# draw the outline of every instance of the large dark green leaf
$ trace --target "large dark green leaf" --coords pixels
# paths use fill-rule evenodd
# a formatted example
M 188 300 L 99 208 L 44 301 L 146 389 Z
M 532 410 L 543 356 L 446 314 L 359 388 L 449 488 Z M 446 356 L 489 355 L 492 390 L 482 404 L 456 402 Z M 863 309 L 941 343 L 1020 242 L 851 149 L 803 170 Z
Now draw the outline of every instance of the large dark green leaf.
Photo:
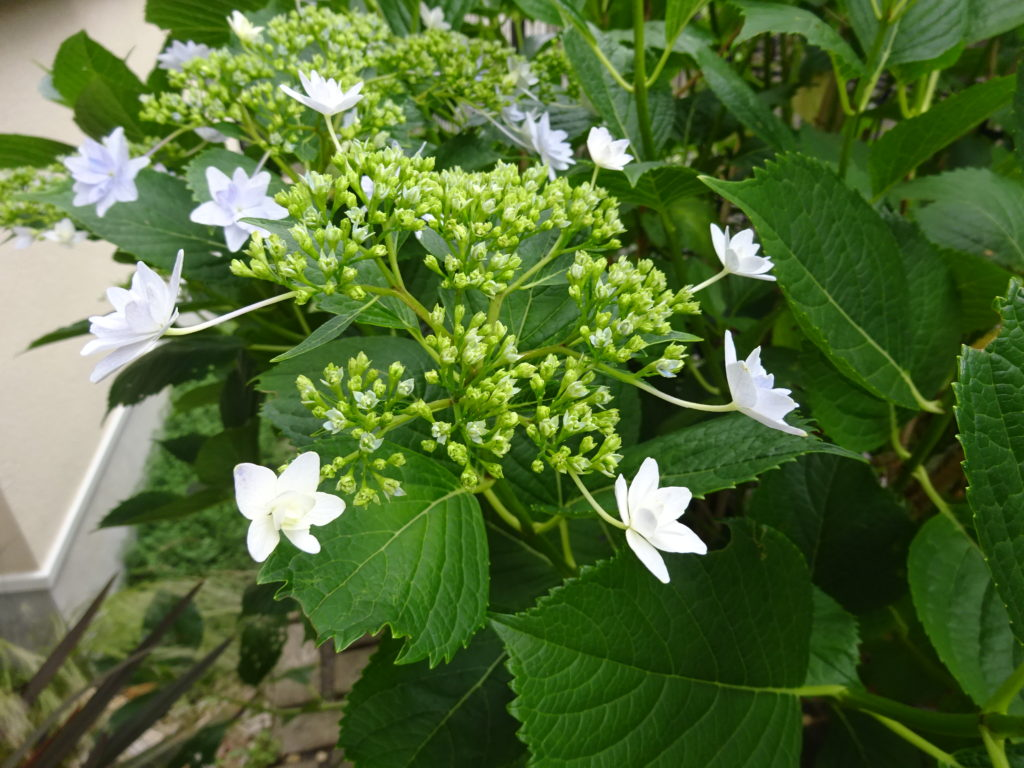
M 0 168 L 10 168 L 22 166 L 43 167 L 55 162 L 60 156 L 74 153 L 75 148 L 64 143 L 40 137 L 29 136 L 16 134 L 0 134 Z
M 509 652 L 515 698 L 511 712 L 524 724 L 519 733 L 539 765 L 581 766 L 668 765 L 731 767 L 744 764 L 755 754 L 759 768 L 794 768 L 800 755 L 800 706 L 794 690 L 803 684 L 808 668 L 812 607 L 809 579 L 801 556 L 778 534 L 741 520 L 733 525 L 730 546 L 705 557 L 667 555 L 671 584 L 659 584 L 628 549 L 613 560 L 587 570 L 524 614 L 495 616 L 494 623 Z
M 482 516 L 475 497 L 459 485 L 458 480 L 434 461 L 406 451 L 407 464 L 397 472 L 406 495 L 363 507 L 350 507 L 338 520 L 315 531 L 323 550 L 317 555 L 304 554 L 283 541 L 261 571 L 259 583 L 286 582 L 279 593 L 297 599 L 322 642 L 332 638 L 339 651 L 360 637 L 390 627 L 393 637 L 409 637 L 398 656 L 398 662 L 412 662 L 428 658 L 432 664 L 451 659 L 483 623 L 487 600 L 487 545 Z
M 506 711 L 512 696 L 507 684 L 510 676 L 503 665 L 507 657 L 498 637 L 489 629 L 478 634 L 467 649 L 460 652 L 452 662 L 431 669 L 426 663 L 395 665 L 401 643 L 384 641 L 347 698 L 339 745 L 354 765 L 376 768 L 399 768 L 447 766 L 508 766 L 517 760 L 526 749 L 514 736 L 518 724 Z
M 900 122 L 872 146 L 869 167 L 873 192 L 879 196 L 912 171 L 920 164 L 989 117 L 992 113 L 1010 100 L 1015 88 L 1015 79 L 1010 75 L 974 85 L 943 100 L 921 115 Z
M 705 193 L 705 188 L 699 180 L 697 172 L 690 168 L 677 165 L 670 165 L 663 162 L 652 162 L 648 163 L 632 163 L 626 167 L 625 172 L 603 171 L 598 175 L 598 184 L 605 188 L 621 202 L 644 206 L 665 213 L 676 203 L 685 198 L 698 196 Z
M 1024 559 L 1024 295 L 1020 281 L 1013 280 L 1002 308 L 1003 330 L 985 350 L 964 347 L 961 360 L 959 382 L 954 386 L 958 404 L 956 414 L 965 456 L 964 468 L 969 482 L 967 497 L 973 511 L 979 543 L 999 595 L 1006 605 L 1013 629 L 1018 638 L 1024 640 L 1024 572 L 1019 565 Z
M 927 61 L 937 58 L 963 45 L 967 32 L 970 13 L 968 0 L 931 0 L 927 2 L 911 3 L 905 14 L 900 18 L 887 61 L 891 64 L 902 64 Z M 847 0 L 848 9 L 853 26 L 864 50 L 872 50 L 878 31 L 878 23 L 872 10 L 871 0 Z
M 1024 24 L 1024 6 L 1017 0 L 971 0 L 966 43 L 971 44 L 1009 31 Z
M 895 496 L 880 486 L 869 465 L 832 455 L 807 455 L 763 477 L 749 504 L 748 512 L 751 517 L 784 533 L 804 553 L 814 582 L 848 609 L 856 613 L 888 604 L 903 592 L 905 583 L 903 572 L 907 549 L 913 534 L 913 525 Z
M 888 403 L 871 395 L 845 377 L 816 349 L 812 347 L 801 354 L 800 364 L 803 375 L 803 390 L 807 406 L 824 433 L 840 445 L 852 451 L 861 452 L 874 450 L 887 441 L 891 435 L 890 408 Z
M 1006 609 L 995 590 L 982 553 L 973 540 L 947 518 L 940 514 L 927 522 L 915 537 L 908 562 L 909 581 L 917 614 L 940 658 L 967 693 L 982 708 L 1024 658 L 1024 650 L 1013 634 Z M 1017 696 L 1011 712 L 1024 712 L 1024 700 Z
M 824 163 L 800 155 L 788 154 L 758 170 L 753 178 L 740 182 L 725 182 L 703 177 L 706 184 L 743 209 L 755 224 L 767 254 L 774 258 L 777 280 L 800 326 L 840 371 L 873 394 L 908 408 L 936 408 L 920 393 L 912 377 L 913 351 L 910 342 L 919 322 L 910 312 L 910 288 L 899 245 L 883 219 Z
M 733 45 L 738 45 L 761 34 L 768 33 L 801 35 L 810 43 L 829 53 L 840 72 L 848 80 L 863 72 L 864 65 L 850 46 L 835 29 L 812 12 L 793 5 L 757 0 L 732 0 L 732 4 L 739 7 L 744 17 L 743 28 L 733 41 Z
M 807 453 L 831 453 L 856 459 L 857 455 L 813 437 L 799 437 L 768 428 L 741 414 L 733 414 L 710 419 L 627 448 L 619 471 L 630 478 L 648 455 L 658 460 L 661 471 L 662 485 L 685 486 L 698 497 L 752 480 L 764 473 Z M 591 490 L 606 508 L 615 510 L 612 480 L 605 480 Z M 594 515 L 585 499 L 577 497 L 563 508 L 563 514 L 578 516 Z
M 857 620 L 823 591 L 815 587 L 813 591 L 813 621 L 810 642 L 810 656 L 805 686 L 841 685 L 848 687 L 859 685 L 857 667 L 860 661 L 858 650 L 859 634 Z
M 935 201 L 915 211 L 914 216 L 928 238 L 941 247 L 980 255 L 1016 271 L 1024 271 L 1024 184 L 982 168 L 963 168 L 933 176 L 923 177 L 898 188 L 897 193 L 903 198 Z

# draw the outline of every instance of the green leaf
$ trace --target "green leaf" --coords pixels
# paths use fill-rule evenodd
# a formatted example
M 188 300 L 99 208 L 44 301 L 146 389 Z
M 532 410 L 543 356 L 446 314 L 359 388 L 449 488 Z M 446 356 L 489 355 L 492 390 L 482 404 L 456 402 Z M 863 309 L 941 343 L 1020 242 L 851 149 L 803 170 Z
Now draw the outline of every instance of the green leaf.
M 860 685 L 857 670 L 860 660 L 858 649 L 859 635 L 857 620 L 822 590 L 815 588 L 812 593 L 813 605 L 813 620 L 810 641 L 810 654 L 805 686 L 841 685 L 851 687 Z
M 411 339 L 396 337 L 348 337 L 324 344 L 303 354 L 274 365 L 259 377 L 256 387 L 270 395 L 263 405 L 262 414 L 297 445 L 308 445 L 311 441 L 310 436 L 322 429 L 322 420 L 315 418 L 301 402 L 295 383 L 297 376 L 303 374 L 318 382 L 322 378 L 324 369 L 329 362 L 343 365 L 360 352 L 365 352 L 375 368 L 386 371 L 391 362 L 398 361 L 407 367 L 406 377 L 417 379 L 417 396 L 423 396 L 422 373 L 435 366 L 420 345 Z
M 384 640 L 348 696 L 339 743 L 348 759 L 357 765 L 378 768 L 405 768 L 409 766 L 505 766 L 515 763 L 525 750 L 514 734 L 518 724 L 506 711 L 512 696 L 507 684 L 510 676 L 504 667 L 506 655 L 498 637 L 489 628 L 475 636 L 471 644 L 449 663 L 431 669 L 426 663 L 395 665 L 401 644 Z
M 968 22 L 968 28 L 965 41 L 968 45 L 1002 34 L 1024 24 L 1024 6 L 1016 0 L 971 0 Z
M 755 172 L 754 177 L 741 182 L 724 182 L 702 176 L 708 186 L 744 210 L 756 227 L 767 254 L 774 258 L 777 280 L 801 328 L 841 372 L 873 394 L 907 408 L 933 410 L 937 407 L 924 398 L 911 378 L 912 352 L 907 329 L 916 329 L 916 320 L 909 311 L 910 290 L 898 243 L 883 220 L 860 195 L 847 187 L 825 163 L 799 155 L 787 154 Z
M 144 168 L 135 179 L 139 197 L 138 201 L 117 203 L 102 217 L 97 216 L 95 206 L 74 206 L 70 185 L 48 193 L 25 195 L 28 199 L 55 205 L 94 234 L 153 266 L 170 271 L 179 249 L 185 249 L 185 273 L 194 280 L 222 279 L 229 274 L 227 261 L 216 255 L 227 252 L 223 240 L 210 238 L 210 228 L 190 222 L 189 215 L 196 206 L 183 180 Z
M 598 184 L 606 189 L 621 202 L 648 207 L 660 212 L 667 212 L 674 204 L 683 199 L 702 195 L 706 191 L 699 179 L 699 174 L 691 168 L 659 162 L 629 164 L 622 172 L 604 170 L 599 173 Z
M 824 433 L 845 448 L 858 453 L 876 449 L 889 439 L 891 430 L 890 421 L 890 406 L 884 401 L 872 396 L 845 377 L 814 347 L 801 353 L 800 362 L 804 383 L 805 403 Z
M 900 186 L 896 192 L 900 197 L 912 200 L 931 200 L 935 202 L 915 210 L 914 217 L 928 238 L 940 247 L 977 254 L 1015 271 L 1024 271 L 1024 184 L 982 168 L 962 168 L 937 175 L 924 177 Z
M 665 37 L 670 45 L 694 15 L 706 4 L 709 0 L 666 0 L 665 6 Z
M 358 323 L 382 327 L 406 330 L 418 327 L 416 316 L 409 307 L 396 298 L 382 296 L 358 317 Z M 321 310 L 342 316 L 346 315 L 366 303 L 362 300 L 356 300 L 340 294 L 327 295 L 317 298 L 317 307 Z M 372 284 L 373 280 L 366 280 L 366 284 Z
M 1024 659 L 1024 650 L 1013 634 L 1007 611 L 996 592 L 982 553 L 971 539 L 946 517 L 939 515 L 926 522 L 914 539 L 908 561 L 908 575 L 916 612 L 940 658 L 965 691 L 979 707 L 983 707 L 1003 682 Z M 1024 700 L 1018 695 L 1013 704 L 1013 714 L 1024 712 Z
M 33 340 L 26 349 L 32 349 L 43 346 L 48 344 L 83 335 L 89 332 L 90 322 L 87 318 L 75 322 L 68 325 L 45 334 Z
M 625 450 L 619 471 L 630 479 L 647 456 L 656 458 L 661 468 L 662 485 L 685 486 L 698 497 L 756 479 L 761 474 L 808 453 L 831 453 L 857 459 L 857 455 L 813 437 L 799 437 L 768 428 L 741 414 L 731 414 L 713 418 L 633 446 Z M 615 505 L 612 480 L 605 480 L 590 490 L 606 509 L 615 510 Z M 562 510 L 563 514 L 585 517 L 594 514 L 586 500 L 577 497 Z
M 74 120 L 83 132 L 96 139 L 106 136 L 118 127 L 123 127 L 127 138 L 133 141 L 143 141 L 147 136 L 162 132 L 161 127 L 154 124 L 143 124 L 137 118 L 140 107 L 139 94 L 135 91 L 127 89 L 118 83 L 96 77 L 92 79 L 82 89 L 74 105 Z
M 249 617 L 243 621 L 239 641 L 239 651 L 237 670 L 240 679 L 247 685 L 258 685 L 275 666 L 280 658 L 287 636 L 287 620 L 265 616 Z
M 171 38 L 184 41 L 189 40 L 216 46 L 228 43 L 230 39 L 230 31 L 226 19 L 235 9 L 242 12 L 258 10 L 267 4 L 264 0 L 146 0 L 145 20 L 168 31 Z
M 872 145 L 869 166 L 872 188 L 876 197 L 880 196 L 922 163 L 982 122 L 1011 99 L 1016 87 L 1013 76 L 1004 76 L 974 85 L 943 100 L 921 115 L 900 122 Z
M 1024 68 L 1018 68 L 1016 86 L 1014 95 L 1012 111 L 1013 119 L 1012 129 L 1014 136 L 1014 145 L 1019 163 L 1024 163 Z M 1024 6 L 1021 7 L 1024 12 Z
M 120 371 L 112 384 L 108 396 L 108 408 L 118 405 L 133 405 L 171 385 L 203 378 L 214 368 L 232 362 L 242 347 L 242 341 L 235 337 L 215 335 L 198 336 L 194 335 L 176 337 L 161 344 Z
M 368 301 L 345 313 L 333 317 L 314 330 L 305 340 L 291 349 L 273 358 L 270 363 L 276 363 L 296 357 L 332 341 L 342 334 L 362 313 L 368 309 L 379 299 L 375 296 Z
M 928 61 L 939 57 L 963 44 L 967 33 L 969 12 L 967 0 L 931 0 L 927 2 L 912 3 L 899 21 L 887 61 L 889 65 Z M 875 41 L 879 24 L 874 15 L 870 0 L 848 0 L 847 4 L 851 20 L 863 50 L 871 50 Z
M 487 599 L 487 550 L 483 520 L 476 498 L 436 461 L 406 451 L 407 464 L 396 472 L 406 495 L 363 507 L 350 507 L 338 520 L 315 530 L 323 551 L 308 556 L 283 541 L 261 571 L 259 583 L 286 582 L 278 593 L 296 598 L 316 631 L 320 643 L 332 638 L 339 652 L 366 633 L 374 634 L 389 626 L 393 637 L 409 637 L 395 661 L 406 664 L 428 658 L 431 665 L 451 659 L 484 622 Z M 328 442 L 313 447 L 327 460 L 332 457 Z
M 732 0 L 732 4 L 739 7 L 744 17 L 743 28 L 733 41 L 733 47 L 764 33 L 801 35 L 811 44 L 824 50 L 829 54 L 841 75 L 846 79 L 852 79 L 863 72 L 864 66 L 854 51 L 835 29 L 810 11 L 795 6 L 754 0 Z
M 632 146 L 641 146 L 635 106 L 632 96 L 618 85 L 588 45 L 583 32 L 574 28 L 566 31 L 563 36 L 563 45 L 566 55 L 587 98 L 613 135 L 629 138 Z M 621 73 L 627 62 L 627 53 L 623 47 L 609 40 L 601 39 L 598 43 L 605 54 Z
M 697 45 L 690 49 L 708 86 L 730 113 L 754 134 L 776 151 L 796 150 L 798 143 L 793 132 L 769 107 L 735 70 L 730 64 L 707 46 Z
M 954 386 L 958 404 L 956 412 L 965 459 L 964 467 L 969 483 L 967 497 L 973 512 L 978 539 L 999 595 L 1006 605 L 1013 629 L 1018 638 L 1024 640 L 1024 573 L 1019 566 L 1024 560 L 1024 392 L 1024 295 L 1020 281 L 1013 280 L 1001 309 L 1003 328 L 998 337 L 984 350 L 964 347 L 961 359 L 959 381 Z
M 55 163 L 60 156 L 75 153 L 75 148 L 64 143 L 44 138 L 15 134 L 0 134 L 0 168 L 12 168 L 24 166 L 43 167 Z
M 104 517 L 99 524 L 99 528 L 138 524 L 184 517 L 224 501 L 228 496 L 223 488 L 210 488 L 200 490 L 185 496 L 163 491 L 145 491 L 122 502 Z
M 418 12 L 418 6 L 415 0 L 380 0 L 379 9 L 381 14 L 394 34 L 400 36 L 405 36 L 418 30 L 420 22 Z
M 119 58 L 81 31 L 64 40 L 57 52 L 52 69 L 52 83 L 67 105 L 73 106 L 84 89 L 96 78 L 118 85 L 129 92 L 142 93 L 145 87 L 123 60 Z
M 943 251 L 942 255 L 953 277 L 959 302 L 956 314 L 962 333 L 968 333 L 992 328 L 998 322 L 998 315 L 993 305 L 995 298 L 1003 293 L 1011 275 L 1008 271 L 982 256 L 960 251 Z
M 891 491 L 881 488 L 870 465 L 830 455 L 808 455 L 763 477 L 748 506 L 748 514 L 754 519 L 784 533 L 805 555 L 813 581 L 848 610 L 857 613 L 887 605 L 901 595 L 905 588 L 904 563 L 914 528 L 906 512 Z
M 659 584 L 628 549 L 612 560 L 590 568 L 523 614 L 494 616 L 493 621 L 508 650 L 516 698 L 510 709 L 523 726 L 519 733 L 538 765 L 584 766 L 663 765 L 737 766 L 757 754 L 759 768 L 790 768 L 800 761 L 800 704 L 792 690 L 802 684 L 807 673 L 812 603 L 806 568 L 796 550 L 778 534 L 741 520 L 732 525 L 730 546 L 705 557 L 667 555 L 671 584 Z

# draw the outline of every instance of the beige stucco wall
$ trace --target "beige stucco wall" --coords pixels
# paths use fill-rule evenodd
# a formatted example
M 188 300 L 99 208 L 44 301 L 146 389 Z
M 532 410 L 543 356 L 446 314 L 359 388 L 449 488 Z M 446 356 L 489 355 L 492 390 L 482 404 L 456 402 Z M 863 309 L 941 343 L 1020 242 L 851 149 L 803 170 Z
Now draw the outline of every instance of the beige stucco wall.
M 72 248 L 40 243 L 24 251 L 0 244 L 0 329 L 0 499 L 0 574 L 24 571 L 29 561 L 37 569 L 48 560 L 102 436 L 107 384 L 93 385 L 87 379 L 96 358 L 81 358 L 81 338 L 22 353 L 30 341 L 39 335 L 92 314 L 106 314 L 105 288 L 124 279 L 131 269 L 111 262 L 112 246 L 91 241 Z M 0 132 L 43 135 L 78 146 L 83 138 L 69 110 L 45 100 L 36 89 L 45 65 L 51 63 L 62 39 L 82 29 L 119 56 L 128 56 L 128 64 L 143 77 L 150 69 L 164 37 L 159 30 L 143 22 L 143 0 L 2 0 L 0 10 Z

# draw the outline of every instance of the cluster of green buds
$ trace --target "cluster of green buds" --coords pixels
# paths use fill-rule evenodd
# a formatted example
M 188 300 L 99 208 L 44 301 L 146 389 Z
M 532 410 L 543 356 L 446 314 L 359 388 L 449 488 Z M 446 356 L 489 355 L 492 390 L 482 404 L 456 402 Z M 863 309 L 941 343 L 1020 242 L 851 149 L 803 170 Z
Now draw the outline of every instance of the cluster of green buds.
M 69 178 L 66 170 L 62 165 L 56 164 L 44 168 L 20 167 L 0 169 L 0 230 L 15 227 L 26 227 L 39 230 L 48 229 L 63 218 L 65 214 L 57 208 L 49 204 L 24 199 L 26 195 L 44 191 Z
M 334 364 L 326 366 L 320 383 L 323 390 L 306 376 L 299 376 L 296 382 L 302 403 L 319 419 L 323 419 L 323 429 L 332 435 L 343 435 L 354 440 L 355 450 L 344 456 L 339 456 L 323 470 L 326 477 L 337 477 L 337 490 L 353 495 L 355 505 L 363 505 L 380 500 L 380 493 L 389 496 L 404 495 L 398 481 L 386 474 L 388 468 L 399 467 L 406 461 L 402 452 L 392 452 L 385 457 L 381 452 L 386 432 L 411 420 L 420 409 L 414 406 L 415 379 L 406 376 L 405 366 L 398 362 L 391 363 L 386 373 L 372 367 L 368 357 L 362 352 L 349 360 L 345 369 Z
M 648 259 L 641 259 L 634 263 L 623 257 L 609 264 L 606 259 L 592 257 L 580 250 L 568 271 L 569 293 L 579 308 L 578 333 L 595 359 L 622 364 L 637 356 L 653 341 L 661 341 L 650 337 L 663 337 L 672 333 L 671 318 L 677 314 L 695 314 L 700 310 L 687 287 L 674 291 L 668 288 L 665 275 Z M 680 344 L 670 343 L 664 351 L 660 368 L 656 364 L 654 370 L 665 375 L 674 374 L 681 364 L 683 349 Z
M 368 271 L 361 268 L 375 259 L 397 259 L 400 233 L 421 230 L 440 204 L 437 177 L 432 172 L 434 158 L 408 157 L 394 148 L 375 149 L 360 142 L 349 142 L 334 159 L 332 176 L 311 171 L 274 198 L 287 209 L 295 223 L 285 233 L 253 236 L 245 252 L 250 258 L 248 263 L 237 258 L 230 264 L 233 274 L 271 281 L 298 292 L 301 303 L 318 294 L 344 293 L 359 300 L 366 294 L 355 278 Z M 373 276 L 363 275 L 368 283 Z
M 521 172 L 511 164 L 499 163 L 492 171 L 471 173 L 456 169 L 442 171 L 439 176 L 441 194 L 438 211 L 429 218 L 429 232 L 422 233 L 421 241 L 428 251 L 425 261 L 427 267 L 442 277 L 442 287 L 458 289 L 475 288 L 491 298 L 507 289 L 523 263 L 521 246 L 530 238 L 552 229 L 559 230 L 558 249 L 562 249 L 571 241 L 575 247 L 597 250 L 616 248 L 619 244 L 615 237 L 623 230 L 614 201 L 587 184 L 573 187 L 564 177 L 549 181 L 544 167 L 533 167 Z M 546 242 L 539 237 L 534 243 Z
M 561 473 L 573 472 L 580 475 L 596 470 L 611 476 L 622 457 L 616 452 L 623 443 L 615 428 L 619 420 L 619 410 L 605 408 L 613 399 L 607 385 L 595 385 L 596 376 L 589 361 L 571 357 L 560 358 L 550 353 L 541 362 L 528 384 L 534 397 L 534 412 L 526 427 L 526 434 L 538 448 L 538 456 L 531 465 L 535 472 L 542 472 L 546 464 Z
M 178 126 L 203 127 L 215 126 L 226 131 L 225 124 L 234 124 L 248 140 L 277 156 L 288 153 L 311 164 L 331 147 L 321 119 L 281 90 L 280 85 L 296 86 L 301 72 L 316 71 L 348 88 L 365 79 L 364 73 L 375 68 L 375 54 L 390 50 L 392 37 L 386 25 L 379 16 L 304 5 L 294 11 L 274 17 L 256 39 L 240 41 L 184 63 L 181 69 L 167 72 L 170 89 L 154 96 L 143 96 L 142 119 Z M 401 92 L 400 85 L 383 80 L 365 91 L 357 109 L 349 111 L 337 132 L 344 138 L 387 136 L 393 127 L 404 122 L 404 111 L 392 99 Z

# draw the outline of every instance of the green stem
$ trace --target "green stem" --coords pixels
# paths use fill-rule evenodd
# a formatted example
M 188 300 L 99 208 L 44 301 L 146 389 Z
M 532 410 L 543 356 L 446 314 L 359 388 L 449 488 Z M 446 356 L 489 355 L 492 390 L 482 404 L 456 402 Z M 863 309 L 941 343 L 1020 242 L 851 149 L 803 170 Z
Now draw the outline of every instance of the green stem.
M 184 328 L 168 328 L 163 334 L 169 336 L 180 336 L 192 334 L 210 328 L 244 314 L 294 297 L 298 295 L 298 291 L 292 291 L 247 306 L 210 320 Z
M 654 143 L 649 110 L 647 89 L 646 56 L 644 41 L 645 13 L 645 0 L 633 0 L 634 63 L 634 93 L 636 104 L 642 144 L 642 159 L 649 159 L 652 155 L 654 148 Z
M 538 534 L 542 534 L 547 532 L 560 525 L 560 523 L 565 519 L 560 515 L 555 515 L 548 520 L 542 523 L 534 523 L 534 532 Z
M 602 363 L 598 363 L 596 368 L 607 375 L 634 386 L 659 398 L 678 406 L 705 412 L 729 412 L 737 410 L 737 406 L 732 402 L 725 404 L 705 404 L 688 401 L 668 395 L 629 374 L 624 373 Z
M 727 269 L 724 269 L 689 290 L 691 294 L 695 294 L 720 280 L 730 273 Z
M 510 527 L 517 532 L 522 532 L 523 528 L 518 518 L 509 511 L 497 496 L 491 488 L 487 488 L 483 494 L 499 517 Z
M 595 187 L 597 179 L 600 169 L 600 167 L 595 163 L 590 182 L 591 187 Z
M 580 32 L 581 36 L 597 58 L 610 74 L 615 82 L 628 93 L 633 93 L 634 87 L 625 80 L 611 61 L 606 56 L 596 41 L 591 35 Z
M 1014 670 L 1014 671 L 1000 686 L 983 708 L 985 712 L 1006 714 L 1010 705 L 1024 687 L 1024 662 Z
M 325 116 L 325 119 L 329 135 L 338 154 L 342 154 L 342 149 L 333 125 L 333 116 Z
M 622 530 L 626 530 L 628 526 L 622 522 L 610 516 L 594 498 L 576 474 L 571 471 L 567 473 L 577 486 L 583 496 L 594 510 L 606 523 Z
M 895 734 L 937 760 L 942 764 L 957 768 L 963 768 L 961 764 L 951 755 L 896 721 L 881 715 L 871 712 L 866 713 L 872 717 Z
M 567 238 L 566 232 L 562 230 L 549 252 L 502 291 L 495 296 L 491 301 L 488 313 L 488 322 L 493 323 L 498 320 L 502 304 L 506 296 L 518 289 L 533 275 L 562 253 L 562 248 Z
M 305 334 L 309 336 L 312 332 L 303 312 L 297 304 L 291 304 L 292 308 L 299 324 Z
M 994 737 L 987 727 L 982 726 L 980 730 L 981 736 L 993 768 L 1011 768 L 1010 764 L 1005 751 L 1004 739 Z
M 559 523 L 559 532 L 563 556 L 567 565 L 574 570 L 579 570 L 574 557 L 569 532 L 568 521 L 562 518 Z
M 939 512 L 944 516 L 965 536 L 969 539 L 971 538 L 964 527 L 948 505 L 935 488 L 925 467 L 921 464 L 912 473 L 913 477 L 917 479 L 923 490 Z
M 251 344 L 246 346 L 246 349 L 253 351 L 280 352 L 289 351 L 292 347 L 281 345 L 259 344 Z
M 700 371 L 698 365 L 691 365 L 686 368 L 693 376 L 697 383 L 710 394 L 717 396 L 721 394 L 721 389 L 717 386 L 713 385 Z

